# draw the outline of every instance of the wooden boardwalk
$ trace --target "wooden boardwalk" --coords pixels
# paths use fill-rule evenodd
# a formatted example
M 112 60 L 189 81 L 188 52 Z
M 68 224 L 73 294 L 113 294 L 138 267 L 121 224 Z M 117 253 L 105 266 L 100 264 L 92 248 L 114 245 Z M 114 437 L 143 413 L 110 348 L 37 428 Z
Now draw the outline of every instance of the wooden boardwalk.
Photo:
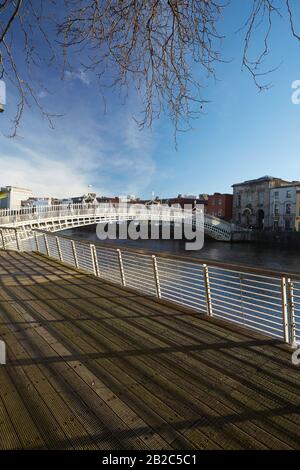
M 290 350 L 279 342 L 226 323 L 202 316 L 126 289 L 122 289 L 38 255 L 12 252 L 0 252 L 0 338 L 6 340 L 8 351 L 7 366 L 0 366 L 0 449 L 7 449 L 235 449 L 300 449 L 300 367 L 291 366 Z

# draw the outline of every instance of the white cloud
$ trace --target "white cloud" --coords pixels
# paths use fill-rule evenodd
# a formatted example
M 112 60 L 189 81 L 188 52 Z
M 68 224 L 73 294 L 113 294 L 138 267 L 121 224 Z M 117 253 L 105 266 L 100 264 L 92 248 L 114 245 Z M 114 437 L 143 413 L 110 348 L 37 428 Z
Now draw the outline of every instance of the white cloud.
M 44 90 L 40 90 L 42 91 L 38 92 L 37 97 L 40 99 L 46 98 L 47 97 L 49 93 Z
M 29 159 L 22 157 L 15 157 L 6 155 L 2 155 L 0 160 L 3 167 L 1 174 L 1 183 L 7 185 L 14 185 L 31 188 L 36 196 L 54 196 L 58 197 L 71 196 L 75 196 L 79 194 L 83 194 L 87 189 L 87 182 L 85 176 L 72 167 L 72 165 L 56 161 L 54 162 L 42 156 Z
M 65 79 L 68 80 L 77 80 L 81 81 L 84 85 L 90 85 L 90 81 L 88 75 L 84 70 L 80 69 L 76 71 L 66 71 L 65 74 Z
M 152 145 L 149 133 L 139 131 L 130 115 L 115 114 L 99 124 L 96 120 L 91 118 L 80 109 L 75 115 L 71 111 L 69 115 L 58 120 L 54 130 L 50 130 L 38 117 L 30 119 L 22 133 L 25 137 L 21 139 L 8 139 L 0 136 L 0 186 L 15 185 L 31 188 L 36 196 L 49 196 L 64 197 L 81 195 L 87 191 L 88 185 L 92 184 L 92 189 L 100 195 L 140 194 L 151 182 L 155 173 L 155 164 L 152 158 Z

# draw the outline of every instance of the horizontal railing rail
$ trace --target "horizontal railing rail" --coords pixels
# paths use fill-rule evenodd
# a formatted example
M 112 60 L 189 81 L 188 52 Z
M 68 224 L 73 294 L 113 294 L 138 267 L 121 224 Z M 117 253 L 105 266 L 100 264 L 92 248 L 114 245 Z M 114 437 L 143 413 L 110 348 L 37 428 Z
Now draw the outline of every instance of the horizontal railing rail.
M 159 251 L 151 250 L 151 254 L 164 258 L 184 261 L 197 264 L 202 263 L 213 266 L 221 267 L 235 270 L 243 272 L 255 273 L 272 277 L 284 276 L 289 277 L 293 276 L 294 279 L 300 280 L 300 273 L 291 270 L 287 271 L 284 271 L 277 268 L 268 269 L 261 267 L 254 267 L 250 265 L 226 262 L 217 260 L 197 257 L 189 256 L 178 254 L 173 255 L 171 252 Z M 118 241 L 114 242 L 110 240 L 109 243 L 98 240 L 92 243 L 104 247 L 108 247 L 117 249 L 121 247 Z M 69 239 L 90 245 L 91 241 L 72 235 L 72 237 L 66 234 L 58 233 L 59 237 Z M 127 251 L 144 255 L 149 255 L 149 249 L 146 249 L 135 247 L 126 246 L 125 250 Z M 49 231 L 42 229 L 35 229 L 27 231 L 31 234 L 35 232 L 43 234 L 49 234 Z M 1 226 L 0 231 L 1 233 Z
M 185 223 L 190 223 L 196 226 L 200 223 L 195 216 L 201 209 L 195 209 L 192 216 L 189 210 L 184 210 L 179 207 L 171 207 L 164 205 L 151 206 L 151 210 L 146 206 L 135 204 L 114 204 L 103 203 L 99 204 L 82 204 L 28 207 L 17 210 L 0 210 L 0 227 L 10 227 L 39 228 L 42 226 L 46 228 L 50 231 L 59 231 L 66 228 L 97 223 L 102 221 L 125 220 L 132 220 L 134 219 L 147 220 L 185 221 Z M 234 230 L 234 225 L 211 215 L 203 213 L 204 220 L 203 227 L 206 232 L 215 238 L 220 240 L 229 241 Z
M 33 236 L 27 237 L 18 233 L 18 229 L 4 229 L 11 232 L 10 246 L 14 245 L 14 249 L 21 251 L 35 251 L 111 282 L 132 288 L 138 291 L 185 306 L 197 312 L 232 322 L 273 337 L 278 338 L 289 344 L 293 344 L 300 339 L 300 275 L 296 273 L 288 273 L 257 268 L 159 252 L 152 253 L 148 251 L 130 248 L 122 248 L 119 244 L 96 243 L 42 230 L 32 230 Z

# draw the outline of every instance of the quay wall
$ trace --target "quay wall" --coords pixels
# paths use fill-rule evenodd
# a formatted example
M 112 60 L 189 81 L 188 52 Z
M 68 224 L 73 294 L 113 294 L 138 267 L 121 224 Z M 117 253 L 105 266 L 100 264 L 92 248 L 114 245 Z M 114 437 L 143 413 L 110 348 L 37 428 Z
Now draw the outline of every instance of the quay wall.
M 291 247 L 300 247 L 300 232 L 292 232 L 284 231 L 280 232 L 276 231 L 252 230 L 248 230 L 250 231 L 236 232 L 232 233 L 232 242 L 246 242 L 261 243 L 279 245 L 283 245 Z

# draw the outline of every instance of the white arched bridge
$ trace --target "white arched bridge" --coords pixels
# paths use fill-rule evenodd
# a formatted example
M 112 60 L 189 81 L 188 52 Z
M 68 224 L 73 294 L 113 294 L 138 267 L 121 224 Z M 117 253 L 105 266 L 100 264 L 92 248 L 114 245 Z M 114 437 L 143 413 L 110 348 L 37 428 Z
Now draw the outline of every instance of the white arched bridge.
M 3 248 L 8 247 L 15 241 L 28 239 L 33 236 L 35 230 L 44 230 L 52 232 L 56 232 L 72 228 L 102 223 L 120 222 L 133 220 L 140 221 L 145 221 L 150 220 L 158 222 L 190 223 L 196 228 L 204 228 L 204 233 L 209 236 L 217 240 L 226 241 L 230 241 L 232 234 L 235 230 L 235 226 L 225 221 L 213 216 L 203 213 L 201 208 L 193 211 L 184 210 L 179 207 L 171 207 L 159 204 L 146 206 L 138 204 L 119 204 L 103 203 L 101 204 L 76 204 L 48 206 L 25 207 L 17 210 L 0 210 L 0 227 L 1 237 L 0 244 Z

